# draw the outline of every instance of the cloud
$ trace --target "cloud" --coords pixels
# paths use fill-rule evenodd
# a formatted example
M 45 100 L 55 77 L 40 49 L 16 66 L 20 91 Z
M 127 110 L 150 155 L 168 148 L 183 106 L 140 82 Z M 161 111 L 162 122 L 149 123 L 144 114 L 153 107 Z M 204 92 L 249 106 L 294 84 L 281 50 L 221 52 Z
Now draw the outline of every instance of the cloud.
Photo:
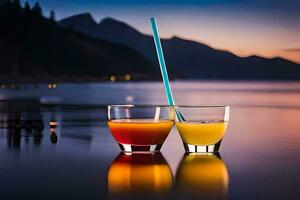
M 289 49 L 284 49 L 284 51 L 289 52 L 299 52 L 300 54 L 300 48 L 287 48 Z

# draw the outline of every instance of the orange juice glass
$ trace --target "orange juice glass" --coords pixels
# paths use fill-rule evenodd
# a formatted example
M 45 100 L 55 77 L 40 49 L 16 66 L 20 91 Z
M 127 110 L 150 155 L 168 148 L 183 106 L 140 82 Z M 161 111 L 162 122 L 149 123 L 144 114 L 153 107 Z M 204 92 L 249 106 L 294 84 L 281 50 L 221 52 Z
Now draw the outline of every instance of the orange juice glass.
M 174 114 L 174 109 L 169 106 L 146 106 L 124 105 L 108 105 L 108 126 L 113 136 L 118 143 L 122 151 L 129 152 L 154 152 L 159 151 L 168 135 L 170 131 L 174 124 L 173 118 Z
M 227 128 L 229 117 L 229 106 L 176 106 L 175 108 L 176 112 L 181 114 L 184 118 L 179 120 L 176 116 L 176 126 L 179 133 L 182 139 L 186 152 L 201 153 L 205 153 L 218 152 L 223 138 L 225 134 Z

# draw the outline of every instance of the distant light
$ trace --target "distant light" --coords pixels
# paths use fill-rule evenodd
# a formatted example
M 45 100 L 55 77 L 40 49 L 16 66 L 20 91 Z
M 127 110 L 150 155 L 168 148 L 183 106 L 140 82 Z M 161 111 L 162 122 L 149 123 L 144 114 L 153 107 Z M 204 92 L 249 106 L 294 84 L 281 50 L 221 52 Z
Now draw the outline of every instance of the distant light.
M 4 88 L 6 87 L 5 84 L 2 84 L 1 87 Z
M 129 81 L 131 78 L 130 74 L 126 74 L 124 77 L 126 81 Z
M 56 128 L 58 124 L 56 121 L 50 121 L 49 123 L 50 129 L 51 131 L 55 131 Z
M 58 86 L 55 84 L 53 84 L 52 87 L 55 88 Z
M 51 126 L 57 126 L 57 122 L 55 121 L 50 121 L 49 124 Z
M 113 81 L 117 80 L 116 79 L 116 76 L 112 75 L 111 77 L 110 75 L 110 80 Z
M 133 96 L 126 96 L 126 101 L 131 102 L 135 99 L 134 98 Z
M 50 89 L 52 88 L 52 84 L 50 82 L 48 85 L 49 90 Z

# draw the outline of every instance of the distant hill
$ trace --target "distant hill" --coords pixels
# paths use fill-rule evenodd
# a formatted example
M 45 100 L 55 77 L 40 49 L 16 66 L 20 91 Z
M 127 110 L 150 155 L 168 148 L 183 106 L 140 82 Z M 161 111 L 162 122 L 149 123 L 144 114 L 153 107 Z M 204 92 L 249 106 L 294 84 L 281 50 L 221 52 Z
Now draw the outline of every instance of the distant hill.
M 60 27 L 55 21 L 44 18 L 41 14 L 29 8 L 25 9 L 15 5 L 9 1 L 0 1 L 0 82 L 13 81 L 17 82 L 24 81 L 37 81 L 41 82 L 54 81 L 93 81 L 108 80 L 111 75 L 123 76 L 128 72 L 134 80 L 160 79 L 159 69 L 153 67 L 153 64 L 134 50 L 121 44 L 117 44 L 101 39 L 96 39 L 71 30 Z
M 268 59 L 256 56 L 252 56 L 243 58 L 226 51 L 217 50 L 200 43 L 179 38 L 180 37 L 173 37 L 169 39 L 163 39 L 162 43 L 164 50 L 168 67 L 170 72 L 175 72 L 182 75 L 188 79 L 250 79 L 273 80 L 277 79 L 282 80 L 291 80 L 300 79 L 300 65 L 281 58 Z M 99 38 L 125 45 L 132 48 L 153 62 L 156 66 L 158 65 L 152 36 L 146 35 L 141 33 L 132 27 L 125 23 L 111 18 L 105 18 L 98 24 L 89 13 L 84 13 L 78 15 L 72 16 L 62 20 L 59 22 L 61 26 L 70 28 L 95 38 Z M 144 23 L 150 23 L 146 19 Z

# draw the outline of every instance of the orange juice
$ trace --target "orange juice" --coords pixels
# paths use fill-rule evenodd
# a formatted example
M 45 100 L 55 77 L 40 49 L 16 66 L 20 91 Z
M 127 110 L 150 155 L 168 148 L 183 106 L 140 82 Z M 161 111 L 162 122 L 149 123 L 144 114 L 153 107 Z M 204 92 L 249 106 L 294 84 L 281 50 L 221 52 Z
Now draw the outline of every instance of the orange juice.
M 161 120 L 157 121 L 153 119 L 120 119 L 116 120 L 109 120 L 108 125 L 112 134 L 118 143 L 124 144 L 137 145 L 143 145 L 162 144 L 167 137 L 174 123 L 173 121 L 169 120 Z
M 215 144 L 221 140 L 224 136 L 227 126 L 227 122 L 222 121 L 218 121 L 216 122 L 176 122 L 176 126 L 181 136 L 184 143 L 195 145 L 201 145 L 206 146 L 210 145 Z

